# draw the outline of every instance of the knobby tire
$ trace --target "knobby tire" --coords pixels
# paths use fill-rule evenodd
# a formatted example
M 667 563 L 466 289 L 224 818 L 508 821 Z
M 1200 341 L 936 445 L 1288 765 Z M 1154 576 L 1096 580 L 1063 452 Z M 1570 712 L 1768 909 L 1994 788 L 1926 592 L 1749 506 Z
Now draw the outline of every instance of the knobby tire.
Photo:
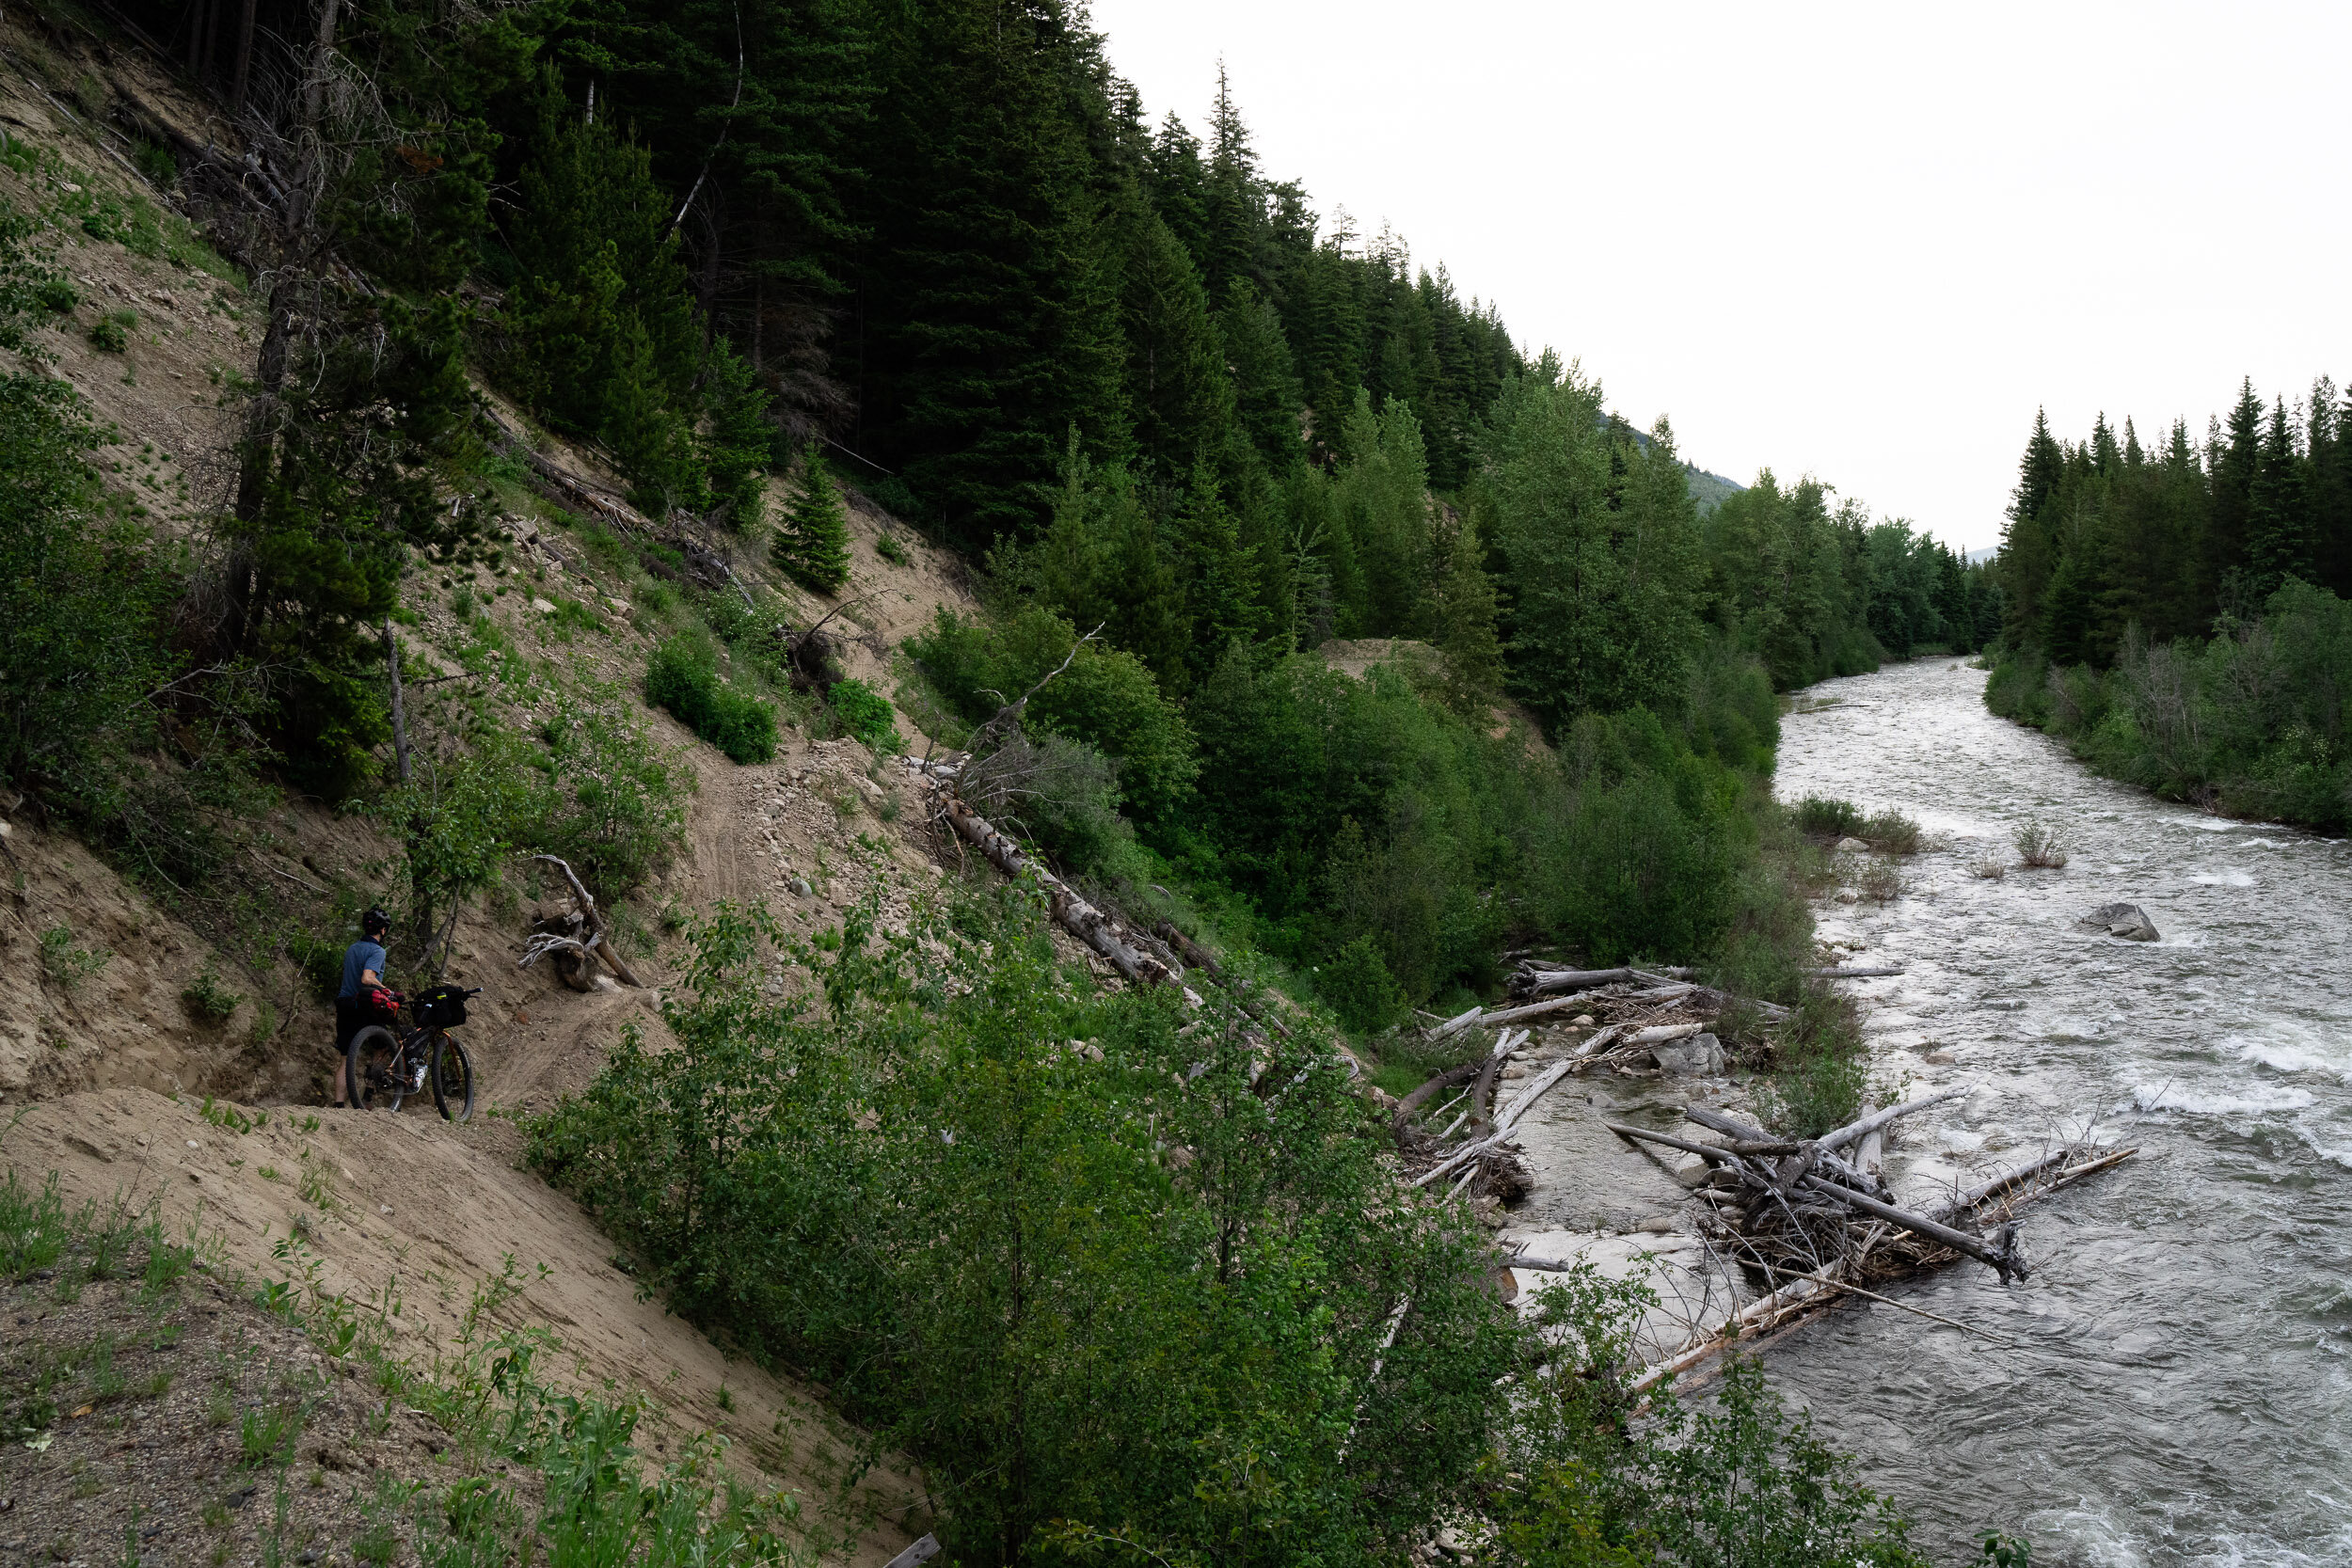
M 469 1120 L 474 1109 L 475 1088 L 470 1060 L 460 1042 L 452 1037 L 437 1032 L 432 1045 L 428 1076 L 437 1107 L 444 1118 L 460 1124 Z

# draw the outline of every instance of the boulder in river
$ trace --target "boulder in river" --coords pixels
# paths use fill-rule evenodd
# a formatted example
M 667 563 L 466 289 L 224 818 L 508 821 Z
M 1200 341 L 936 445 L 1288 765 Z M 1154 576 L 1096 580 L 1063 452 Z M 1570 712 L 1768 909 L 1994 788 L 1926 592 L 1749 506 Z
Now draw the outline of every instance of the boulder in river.
M 2145 912 L 2136 905 L 2119 902 L 2101 907 L 2083 917 L 2077 924 L 2086 928 L 2102 929 L 2111 936 L 2130 941 L 2152 942 L 2160 940 L 2160 934 Z
M 1725 1054 L 1717 1037 L 1712 1033 L 1698 1033 L 1670 1043 L 1661 1043 L 1653 1048 L 1653 1056 L 1662 1069 L 1672 1072 L 1720 1074 L 1726 1069 Z
M 1855 837 L 1848 836 L 1838 840 L 1834 847 L 1836 852 L 1845 853 L 1868 853 L 1870 846 L 1865 841 Z

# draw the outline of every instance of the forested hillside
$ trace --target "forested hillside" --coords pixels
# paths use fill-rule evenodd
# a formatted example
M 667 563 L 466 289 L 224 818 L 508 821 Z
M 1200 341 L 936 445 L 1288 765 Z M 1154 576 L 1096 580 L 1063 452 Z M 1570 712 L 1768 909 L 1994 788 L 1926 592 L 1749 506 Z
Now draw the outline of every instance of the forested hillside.
M 537 6 L 480 12 L 263 4 L 252 29 L 219 7 L 135 6 L 130 20 L 215 94 L 254 151 L 244 165 L 126 110 L 193 213 L 263 282 L 265 325 L 233 467 L 186 579 L 154 555 L 135 577 L 154 616 L 202 584 L 168 639 L 117 626 L 168 702 L 216 709 L 230 671 L 253 748 L 208 741 L 207 768 L 276 776 L 332 800 L 370 790 L 392 757 L 379 638 L 422 561 L 462 569 L 476 555 L 501 436 L 471 412 L 470 373 L 612 459 L 647 514 L 701 516 L 819 592 L 841 584 L 828 472 L 923 528 L 983 571 L 991 613 L 912 642 L 901 694 L 919 724 L 952 741 L 1090 638 L 1029 728 L 1059 748 L 1052 788 L 995 801 L 1072 872 L 1142 908 L 1180 894 L 1226 935 L 1333 980 L 1311 988 L 1367 1029 L 1489 974 L 1495 952 L 1532 938 L 1592 957 L 1708 958 L 1755 920 L 1753 812 L 1774 740 L 1772 691 L 1930 646 L 1976 647 L 1990 618 L 1980 577 L 1904 526 L 1769 475 L 1701 511 L 1669 428 L 1629 430 L 1579 369 L 1515 348 L 1497 309 L 1258 166 L 1241 107 L 1223 90 L 1202 133 L 1147 111 L 1079 14 L 1058 5 Z M 688 694 L 713 657 L 679 645 L 649 670 L 649 693 L 734 753 L 762 734 L 757 711 Z M 1310 657 L 1327 639 L 1409 639 L 1436 658 L 1351 683 Z M 751 623 L 721 597 L 707 614 L 722 661 L 761 689 Z M 52 785 L 127 832 L 97 774 L 56 760 Z M 809 502 L 763 516 L 766 475 L 799 472 Z M 1502 733 L 1496 702 L 1534 714 L 1556 753 Z M 116 741 L 156 734 L 118 713 Z
M 2212 420 L 2201 442 L 2178 420 L 2153 448 L 2144 447 L 2128 418 L 2119 436 L 2101 415 L 2085 442 L 2061 441 L 2039 415 L 2025 452 L 1996 572 L 2007 596 L 2001 655 L 1986 698 L 1995 710 L 2052 729 L 2102 769 L 2178 799 L 2340 831 L 2352 819 L 2352 752 L 2346 750 L 2344 703 L 2352 684 L 2352 404 L 2325 377 L 2291 409 L 2282 396 L 2265 407 L 2248 380 L 2226 419 Z

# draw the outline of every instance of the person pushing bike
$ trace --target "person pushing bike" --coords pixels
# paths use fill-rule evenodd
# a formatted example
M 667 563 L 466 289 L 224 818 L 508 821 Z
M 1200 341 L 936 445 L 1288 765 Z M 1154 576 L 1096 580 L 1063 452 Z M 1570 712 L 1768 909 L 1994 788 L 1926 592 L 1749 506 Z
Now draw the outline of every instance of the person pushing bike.
M 391 922 L 380 909 L 371 908 L 361 916 L 361 938 L 347 948 L 336 1004 L 338 1069 L 330 1103 L 338 1108 L 398 1110 L 404 1101 L 430 1089 L 436 1106 L 446 1120 L 466 1122 L 474 1109 L 475 1088 L 470 1060 L 461 1043 L 448 1031 L 467 1022 L 466 1002 L 481 991 L 437 982 L 412 995 L 392 990 L 384 982 Z
M 387 1021 L 395 1012 L 399 1000 L 382 980 L 388 964 L 387 945 L 391 928 L 389 918 L 380 908 L 371 908 L 361 917 L 361 938 L 348 946 L 344 957 L 341 985 L 335 1003 L 337 1030 L 334 1045 L 336 1066 L 332 1104 L 339 1108 L 346 1105 L 346 1076 L 342 1067 L 353 1036 L 367 1025 Z

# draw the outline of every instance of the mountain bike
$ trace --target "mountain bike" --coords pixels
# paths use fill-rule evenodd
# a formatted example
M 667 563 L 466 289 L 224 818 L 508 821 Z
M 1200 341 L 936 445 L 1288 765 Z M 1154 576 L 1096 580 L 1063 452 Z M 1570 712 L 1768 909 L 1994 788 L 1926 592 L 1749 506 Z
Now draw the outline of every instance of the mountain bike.
M 365 1025 L 354 1033 L 345 1052 L 346 1099 L 355 1108 L 398 1111 L 405 1101 L 430 1088 L 436 1107 L 445 1119 L 461 1123 L 469 1120 L 474 1108 L 475 1084 L 470 1060 L 460 1042 L 446 1031 L 467 1022 L 465 1002 L 482 991 L 440 984 L 410 996 L 393 992 L 394 1002 L 407 1010 L 410 1022 L 404 1027 L 396 1010 L 390 1022 Z

